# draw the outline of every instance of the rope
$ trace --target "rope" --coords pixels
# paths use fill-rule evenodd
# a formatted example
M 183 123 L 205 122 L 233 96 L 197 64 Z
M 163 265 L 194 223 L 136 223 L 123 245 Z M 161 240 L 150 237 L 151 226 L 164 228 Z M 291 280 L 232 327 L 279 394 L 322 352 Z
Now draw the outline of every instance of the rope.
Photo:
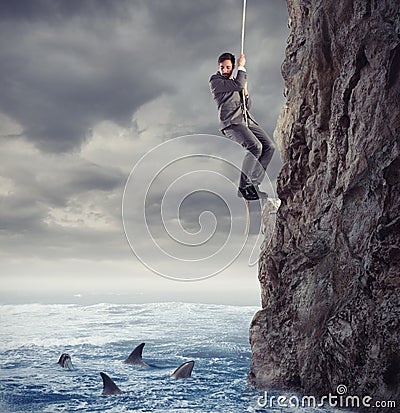
M 244 44 L 245 28 L 246 10 L 246 0 L 243 0 L 243 4 L 242 19 L 241 38 L 241 43 L 240 54 L 243 54 L 244 52 Z
M 241 33 L 241 41 L 240 54 L 244 54 L 244 41 L 245 31 L 246 9 L 246 0 L 243 0 L 242 22 Z M 246 220 L 244 232 L 244 235 L 247 235 L 249 230 L 249 211 L 250 201 L 246 199 Z M 242 91 L 243 106 L 244 110 L 244 115 L 245 121 L 247 124 L 247 116 L 245 104 L 245 100 L 244 91 Z
M 249 207 L 250 201 L 248 200 L 246 200 L 246 220 L 244 232 L 244 235 L 247 235 L 249 230 Z
M 245 30 L 246 10 L 246 0 L 243 0 L 242 20 L 241 37 L 241 41 L 240 54 L 244 54 L 244 42 Z M 246 102 L 245 97 L 243 89 L 241 92 L 241 96 L 243 101 L 243 112 L 244 118 L 246 125 L 248 122 L 247 117 L 246 106 Z

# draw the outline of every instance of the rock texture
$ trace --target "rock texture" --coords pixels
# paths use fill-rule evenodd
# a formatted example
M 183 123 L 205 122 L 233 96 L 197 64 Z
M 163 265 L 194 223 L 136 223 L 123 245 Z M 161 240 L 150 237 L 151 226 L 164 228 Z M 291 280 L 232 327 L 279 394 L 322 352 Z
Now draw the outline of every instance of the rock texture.
M 261 246 L 261 250 L 265 250 L 268 248 L 275 229 L 276 221 L 276 217 L 277 211 L 281 203 L 280 198 L 271 198 L 270 197 L 262 199 L 262 209 L 261 228 L 261 232 L 264 236 L 263 242 Z
M 334 393 L 339 384 L 347 385 L 347 395 L 369 395 L 376 400 L 396 400 L 400 412 L 400 247 L 399 243 L 400 225 L 400 154 L 400 4 L 398 0 L 287 0 L 291 32 L 282 69 L 287 101 L 279 119 L 275 135 L 284 163 L 278 179 L 278 195 L 281 201 L 273 237 L 260 258 L 259 275 L 262 292 L 262 310 L 255 315 L 250 330 L 250 340 L 253 354 L 249 376 L 250 382 L 259 388 L 286 388 L 316 395 Z

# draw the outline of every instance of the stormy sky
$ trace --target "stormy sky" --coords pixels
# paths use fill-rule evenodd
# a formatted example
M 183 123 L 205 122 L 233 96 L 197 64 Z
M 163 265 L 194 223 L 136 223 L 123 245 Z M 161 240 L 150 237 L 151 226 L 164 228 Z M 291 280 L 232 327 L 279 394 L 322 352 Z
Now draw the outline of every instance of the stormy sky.
M 257 207 L 252 208 L 250 234 L 243 249 L 243 202 L 236 197 L 234 183 L 239 174 L 236 163 L 242 153 L 219 134 L 216 108 L 209 91 L 208 78 L 217 70 L 216 57 L 228 50 L 239 55 L 242 2 L 238 0 L 22 0 L 0 3 L 0 128 L 1 150 L 0 173 L 0 251 L 2 284 L 0 302 L 86 302 L 107 301 L 137 302 L 150 301 L 195 301 L 258 305 L 257 266 L 249 266 L 249 250 L 258 242 Z M 288 34 L 286 4 L 279 0 L 251 0 L 247 6 L 245 48 L 250 92 L 253 102 L 252 114 L 271 136 L 284 99 L 280 70 Z M 276 152 L 268 171 L 273 187 L 280 165 L 280 155 Z

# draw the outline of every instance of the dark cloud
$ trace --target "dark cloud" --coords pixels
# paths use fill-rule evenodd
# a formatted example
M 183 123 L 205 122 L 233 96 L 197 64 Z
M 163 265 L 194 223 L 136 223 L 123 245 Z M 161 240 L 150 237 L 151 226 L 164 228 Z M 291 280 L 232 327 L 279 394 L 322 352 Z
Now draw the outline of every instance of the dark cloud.
M 87 138 L 90 128 L 101 120 L 110 119 L 122 125 L 129 125 L 134 111 L 144 103 L 170 89 L 166 82 L 152 75 L 147 69 L 146 58 L 130 55 L 125 45 L 119 45 L 120 37 L 113 31 L 99 33 L 102 21 L 97 21 L 93 27 L 78 24 L 75 20 L 57 23 L 42 22 L 6 24 L 0 27 L 2 57 L 0 67 L 2 80 L 0 110 L 19 122 L 24 129 L 25 136 L 34 142 L 41 150 L 49 152 L 62 152 L 77 148 Z
M 0 231 L 7 236 L 19 234 L 44 240 L 45 235 L 50 229 L 49 220 L 54 210 L 59 212 L 66 210 L 62 215 L 72 214 L 76 220 L 82 219 L 81 227 L 85 227 L 85 223 L 92 212 L 100 211 L 109 219 L 116 220 L 118 214 L 120 201 L 117 197 L 111 203 L 106 199 L 116 193 L 122 193 L 125 175 L 115 166 L 99 166 L 83 159 L 75 158 L 71 155 L 57 156 L 40 155 L 32 151 L 16 156 L 8 145 L 3 145 L 3 152 L 5 156 L 0 167 L 0 176 L 8 176 L 9 189 L 0 194 Z M 33 158 L 38 163 L 33 165 L 28 161 Z
M 17 196 L 10 196 L 6 197 L 0 196 L 0 206 L 1 210 L 0 221 L 0 233 L 3 237 L 7 237 L 8 241 L 4 247 L 5 250 L 14 240 L 18 241 L 15 244 L 18 250 L 18 242 L 21 245 L 25 244 L 25 240 L 20 240 L 19 235 L 26 234 L 34 234 L 34 238 L 37 239 L 37 235 L 40 231 L 41 223 L 46 216 L 47 212 L 47 208 L 44 204 L 38 203 L 32 199 L 31 194 L 20 194 Z
M 0 20 L 23 21 L 54 19 L 62 20 L 83 14 L 93 13 L 106 15 L 113 14 L 123 16 L 127 9 L 128 1 L 121 0 L 117 1 L 111 0 L 19 0 L 17 1 L 4 1 L 0 3 Z

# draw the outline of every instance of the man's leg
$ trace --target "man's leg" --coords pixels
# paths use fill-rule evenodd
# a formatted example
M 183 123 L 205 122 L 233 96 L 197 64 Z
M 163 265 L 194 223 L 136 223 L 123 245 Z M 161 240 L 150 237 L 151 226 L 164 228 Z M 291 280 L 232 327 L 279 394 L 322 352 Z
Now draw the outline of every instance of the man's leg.
M 255 136 L 262 146 L 261 152 L 258 158 L 258 163 L 255 163 L 254 168 L 250 173 L 250 177 L 255 185 L 260 185 L 265 175 L 265 172 L 271 160 L 275 150 L 275 145 L 272 139 L 268 135 L 260 126 L 249 119 L 249 128 L 253 135 Z
M 242 188 L 252 185 L 253 179 L 259 175 L 259 169 L 263 170 L 263 168 L 258 166 L 259 162 L 258 160 L 262 155 L 263 145 L 249 128 L 244 125 L 233 125 L 223 130 L 223 132 L 227 137 L 243 146 L 248 151 L 243 159 L 241 176 L 240 178 L 239 187 Z

